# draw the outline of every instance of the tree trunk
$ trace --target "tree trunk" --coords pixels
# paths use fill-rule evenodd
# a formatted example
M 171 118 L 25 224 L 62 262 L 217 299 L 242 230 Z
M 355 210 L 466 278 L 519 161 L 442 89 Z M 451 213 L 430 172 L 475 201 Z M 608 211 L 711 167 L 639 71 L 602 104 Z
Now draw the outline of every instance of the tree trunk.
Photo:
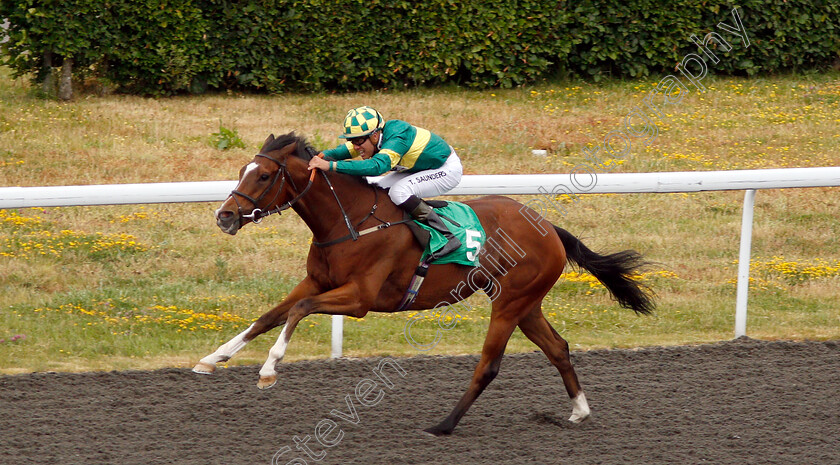
M 65 57 L 61 69 L 61 76 L 59 86 L 59 98 L 64 101 L 72 99 L 72 68 L 73 62 L 72 58 Z
M 55 95 L 55 77 L 53 71 L 53 59 L 52 52 L 46 51 L 43 57 L 43 66 L 45 71 L 44 78 L 42 82 L 42 90 L 47 96 L 51 96 Z

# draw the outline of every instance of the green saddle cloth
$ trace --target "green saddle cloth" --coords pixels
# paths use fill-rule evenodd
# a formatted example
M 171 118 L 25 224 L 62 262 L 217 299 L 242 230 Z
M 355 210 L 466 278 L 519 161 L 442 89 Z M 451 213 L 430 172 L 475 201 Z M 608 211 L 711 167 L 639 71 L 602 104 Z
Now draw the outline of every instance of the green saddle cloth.
M 447 225 L 455 236 L 462 244 L 460 248 L 449 254 L 434 261 L 433 264 L 440 264 L 453 263 L 470 266 L 479 266 L 479 253 L 486 240 L 486 234 L 477 216 L 472 208 L 463 203 L 447 201 L 447 206 L 434 209 Z M 431 236 L 429 244 L 424 253 L 423 260 L 433 253 L 440 249 L 447 243 L 447 239 L 440 233 L 432 228 L 418 221 L 415 221 L 420 227 L 430 232 Z

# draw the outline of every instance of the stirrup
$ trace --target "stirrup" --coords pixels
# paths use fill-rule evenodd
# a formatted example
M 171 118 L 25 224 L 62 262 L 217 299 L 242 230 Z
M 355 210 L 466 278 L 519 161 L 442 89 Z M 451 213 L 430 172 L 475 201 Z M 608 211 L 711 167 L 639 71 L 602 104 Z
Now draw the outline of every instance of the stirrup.
M 421 261 L 415 272 L 414 276 L 412 278 L 408 288 L 396 310 L 397 312 L 407 310 L 415 300 L 424 281 L 428 271 L 430 264 L 428 259 Z

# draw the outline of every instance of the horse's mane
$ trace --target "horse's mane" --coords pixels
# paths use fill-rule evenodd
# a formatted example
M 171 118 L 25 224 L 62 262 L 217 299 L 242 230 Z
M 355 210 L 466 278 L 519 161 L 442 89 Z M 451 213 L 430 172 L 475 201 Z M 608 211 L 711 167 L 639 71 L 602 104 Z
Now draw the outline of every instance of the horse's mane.
M 293 131 L 275 138 L 273 134 L 271 134 L 264 144 L 260 151 L 262 153 L 267 153 L 275 150 L 279 150 L 293 143 L 297 142 L 297 146 L 294 155 L 299 158 L 306 160 L 311 159 L 313 153 L 317 153 L 308 143 L 305 138 L 297 136 Z
M 298 136 L 293 132 L 274 138 L 272 133 L 264 144 L 260 151 L 262 153 L 267 153 L 274 150 L 279 150 L 293 143 L 297 142 L 296 150 L 292 155 L 307 161 L 319 152 L 309 144 L 304 137 Z M 361 176 L 357 176 L 343 175 L 339 173 L 332 173 L 351 178 L 364 185 L 370 185 L 367 179 Z

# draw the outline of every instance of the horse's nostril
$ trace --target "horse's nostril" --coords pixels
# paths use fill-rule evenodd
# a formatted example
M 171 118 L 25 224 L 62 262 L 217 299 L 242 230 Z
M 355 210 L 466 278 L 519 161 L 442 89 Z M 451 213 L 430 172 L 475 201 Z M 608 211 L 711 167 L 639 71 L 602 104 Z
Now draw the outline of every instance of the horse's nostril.
M 234 214 L 233 212 L 229 211 L 220 211 L 218 214 L 218 218 L 221 219 L 227 219 L 231 218 Z

